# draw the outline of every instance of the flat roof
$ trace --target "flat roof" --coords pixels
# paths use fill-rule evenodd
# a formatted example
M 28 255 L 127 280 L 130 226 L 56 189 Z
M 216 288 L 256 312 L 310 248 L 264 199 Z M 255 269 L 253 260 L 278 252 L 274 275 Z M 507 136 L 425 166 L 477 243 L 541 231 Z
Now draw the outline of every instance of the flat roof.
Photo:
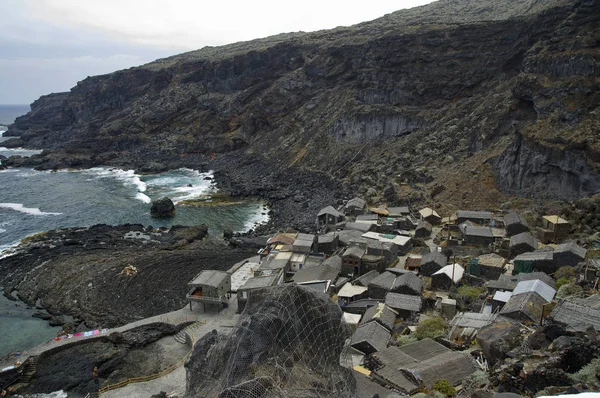
M 258 262 L 248 261 L 231 275 L 231 288 L 232 292 L 237 292 L 238 289 L 245 284 L 247 280 L 248 280 L 254 276 L 254 272 L 259 269 L 260 264 Z
M 274 285 L 279 277 L 279 273 L 271 274 L 271 275 L 255 277 L 248 279 L 245 284 L 238 289 L 238 291 L 242 291 L 254 289 L 258 288 L 269 287 Z

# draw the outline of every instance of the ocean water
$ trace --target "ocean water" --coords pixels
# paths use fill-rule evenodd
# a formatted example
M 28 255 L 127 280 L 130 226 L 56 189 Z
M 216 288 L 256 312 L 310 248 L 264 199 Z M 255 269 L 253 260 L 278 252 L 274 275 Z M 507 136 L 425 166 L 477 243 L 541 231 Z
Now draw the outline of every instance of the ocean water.
M 137 223 L 159 227 L 206 224 L 209 229 L 209 237 L 215 238 L 221 235 L 224 228 L 230 228 L 235 231 L 246 231 L 268 220 L 267 209 L 262 202 L 251 201 L 236 205 L 207 207 L 197 207 L 180 204 L 184 200 L 208 197 L 217 191 L 211 172 L 203 173 L 189 169 L 180 169 L 153 175 L 139 175 L 130 170 L 100 167 L 79 171 L 62 171 L 54 172 L 15 168 L 0 171 L 0 257 L 7 254 L 7 250 L 28 235 L 53 229 L 100 224 L 117 225 L 127 223 Z M 168 219 L 155 219 L 150 216 L 150 201 L 163 196 L 171 197 L 176 206 L 176 216 Z
M 30 105 L 0 105 L 0 125 L 6 126 L 13 123 L 15 119 L 19 116 L 23 115 L 30 111 Z
M 127 223 L 136 223 L 158 227 L 206 224 L 209 229 L 209 239 L 220 237 L 225 227 L 242 233 L 268 220 L 267 209 L 261 201 L 250 201 L 230 206 L 196 207 L 183 205 L 181 201 L 198 198 L 208 198 L 218 191 L 211 172 L 203 173 L 190 169 L 180 169 L 153 175 L 140 175 L 131 170 L 103 167 L 84 170 L 63 170 L 56 172 L 38 171 L 24 168 L 0 170 L 0 258 L 10 255 L 13 248 L 25 237 L 35 233 L 54 229 L 105 224 L 115 225 Z M 46 321 L 30 317 L 35 310 L 29 309 L 21 302 L 13 302 L 0 295 L 0 355 L 29 348 L 48 340 L 56 335 L 58 329 L 49 327 Z M 151 201 L 163 196 L 171 197 L 176 206 L 176 216 L 168 219 L 155 219 L 150 216 Z M 14 155 L 29 156 L 40 151 L 3 148 L 1 133 L 7 129 L 0 126 L 0 155 L 9 156 Z M 0 105 L 0 122 L 3 114 Z

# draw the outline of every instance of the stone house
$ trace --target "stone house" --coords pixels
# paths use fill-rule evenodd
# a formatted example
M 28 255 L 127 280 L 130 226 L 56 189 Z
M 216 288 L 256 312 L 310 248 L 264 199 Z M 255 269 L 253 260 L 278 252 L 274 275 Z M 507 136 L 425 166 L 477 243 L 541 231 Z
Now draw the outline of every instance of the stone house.
M 349 200 L 344 207 L 343 211 L 346 216 L 356 216 L 364 214 L 366 206 L 366 202 L 364 199 L 357 197 Z
M 485 211 L 474 211 L 460 210 L 456 212 L 456 219 L 457 224 L 461 224 L 467 221 L 470 221 L 479 225 L 490 225 L 492 218 L 492 213 Z
M 397 312 L 399 318 L 404 319 L 410 319 L 416 314 L 420 312 L 422 308 L 422 297 L 420 296 L 410 295 L 390 292 L 386 294 L 385 299 L 385 304 L 389 307 L 393 309 Z
M 569 222 L 557 215 L 548 215 L 542 217 L 542 226 L 547 232 L 544 237 L 549 241 L 555 241 L 563 238 L 567 236 L 570 232 L 571 227 Z
M 439 225 L 441 221 L 441 218 L 438 213 L 434 210 L 430 208 L 427 207 L 420 210 L 419 209 L 420 221 L 425 221 L 431 224 L 432 225 Z
M 527 232 L 524 232 L 514 235 L 510 238 L 509 249 L 511 257 L 514 257 L 520 254 L 537 250 L 538 246 L 538 243 L 531 233 Z
M 464 268 L 458 264 L 451 264 L 447 265 L 436 272 L 432 275 L 431 286 L 433 289 L 437 289 L 446 290 L 461 280 L 464 274 Z
M 422 257 L 421 264 L 419 271 L 420 274 L 426 276 L 431 276 L 445 266 L 447 262 L 447 257 L 443 253 L 437 252 L 433 252 L 426 254 Z
M 432 230 L 432 226 L 429 222 L 425 221 L 421 221 L 417 227 L 414 234 L 415 238 L 428 238 L 431 236 Z
M 219 310 L 227 300 L 227 295 L 231 289 L 231 275 L 227 272 L 215 270 L 203 270 L 191 281 L 187 285 L 191 288 L 185 298 L 190 302 L 190 311 L 192 308 L 192 302 L 201 302 L 206 308 L 206 304 L 211 304 L 216 305 Z
M 372 354 L 378 351 L 385 349 L 391 337 L 391 334 L 389 330 L 378 322 L 370 322 L 358 327 L 352 336 L 350 344 L 352 347 L 366 355 Z
M 352 245 L 345 249 L 342 255 L 342 275 L 352 275 L 357 276 L 362 275 L 362 259 L 366 252 L 366 248 L 358 245 Z
M 326 229 L 333 230 L 343 227 L 345 218 L 344 214 L 340 212 L 331 206 L 327 206 L 327 207 L 321 210 L 317 215 L 317 229 L 319 230 Z
M 567 265 L 568 266 L 575 266 L 580 263 L 584 261 L 587 253 L 586 249 L 576 244 L 574 241 L 569 242 L 557 245 L 553 252 L 553 259 L 556 265 L 559 267 Z
M 507 236 L 510 237 L 522 233 L 529 232 L 530 229 L 526 220 L 522 218 L 519 214 L 515 212 L 511 212 L 504 216 L 504 222 Z

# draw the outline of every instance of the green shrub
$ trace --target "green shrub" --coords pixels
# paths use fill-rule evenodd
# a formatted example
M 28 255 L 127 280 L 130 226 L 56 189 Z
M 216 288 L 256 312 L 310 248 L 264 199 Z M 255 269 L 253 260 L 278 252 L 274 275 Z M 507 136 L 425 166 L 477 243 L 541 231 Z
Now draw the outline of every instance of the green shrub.
M 577 372 L 570 375 L 574 383 L 593 384 L 597 383 L 596 375 L 600 372 L 600 358 L 594 358 L 590 363 L 586 365 Z
M 576 276 L 576 272 L 574 268 L 569 266 L 562 266 L 554 273 L 554 277 L 558 282 L 558 280 L 563 278 L 570 279 L 574 279 Z
M 398 346 L 401 346 L 415 342 L 419 339 L 413 335 L 398 335 L 396 339 Z
M 579 286 L 574 283 L 570 283 L 563 285 L 559 288 L 557 294 L 555 295 L 559 298 L 563 298 L 579 294 L 583 291 L 582 287 Z
M 478 297 L 483 294 L 487 291 L 485 287 L 463 285 L 458 288 L 458 293 L 462 296 L 466 297 L 472 300 Z
M 439 317 L 434 317 L 425 320 L 418 325 L 416 329 L 415 335 L 419 341 L 420 340 L 426 338 L 434 338 L 442 335 L 447 325 L 443 318 Z
M 562 277 L 556 280 L 556 288 L 557 290 L 564 285 L 565 285 L 576 282 L 574 278 Z
M 455 387 L 447 380 L 445 379 L 441 379 L 434 382 L 434 384 L 433 389 L 443 394 L 447 397 L 452 397 L 456 395 L 456 391 Z

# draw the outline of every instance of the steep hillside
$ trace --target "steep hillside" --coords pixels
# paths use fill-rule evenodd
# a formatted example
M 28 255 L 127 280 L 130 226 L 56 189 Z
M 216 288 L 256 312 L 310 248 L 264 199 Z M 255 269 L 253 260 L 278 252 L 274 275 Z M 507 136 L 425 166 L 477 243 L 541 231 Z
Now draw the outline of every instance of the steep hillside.
M 426 6 L 398 12 L 358 25 L 311 33 L 294 33 L 220 47 L 211 47 L 160 60 L 139 67 L 82 80 L 70 92 L 44 96 L 32 104 L 32 112 L 17 119 L 5 135 L 20 136 L 7 144 L 51 149 L 37 158 L 13 161 L 14 165 L 31 164 L 46 168 L 79 167 L 101 164 L 132 166 L 145 172 L 184 165 L 213 168 L 222 173 L 223 185 L 239 193 L 272 197 L 282 190 L 284 199 L 304 194 L 304 187 L 311 187 L 313 171 L 321 187 L 328 187 L 328 181 L 342 181 L 348 190 L 366 192 L 370 187 L 391 201 L 405 198 L 484 207 L 497 205 L 510 194 L 559 199 L 571 199 L 600 191 L 599 82 L 600 2 L 592 0 L 442 0 Z M 314 201 L 298 200 L 299 205 L 311 209 L 334 196 Z M 289 177 L 295 179 L 292 188 L 282 186 Z M 241 165 L 251 166 L 252 172 L 242 172 Z

